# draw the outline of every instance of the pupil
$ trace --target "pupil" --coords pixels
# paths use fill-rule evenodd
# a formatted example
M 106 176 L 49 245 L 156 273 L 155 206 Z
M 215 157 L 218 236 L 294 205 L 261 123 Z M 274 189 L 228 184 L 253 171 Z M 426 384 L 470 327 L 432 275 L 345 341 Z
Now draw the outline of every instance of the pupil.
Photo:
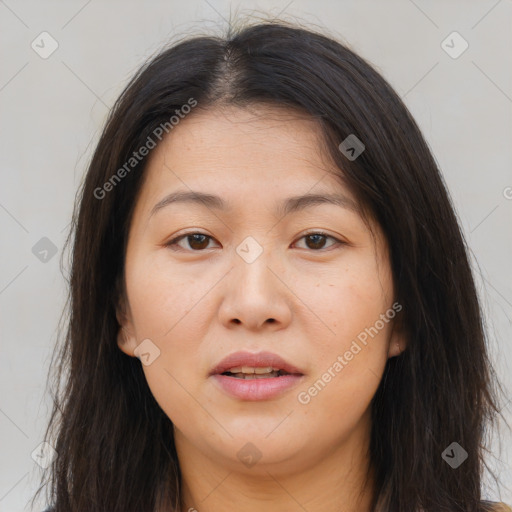
M 306 238 L 310 240 L 316 238 L 318 243 L 313 243 L 314 248 L 320 248 L 324 245 L 317 239 L 322 239 L 322 242 L 326 241 L 325 240 L 325 235 L 318 234 L 314 234 L 312 235 L 308 235 Z M 319 247 L 317 246 L 319 243 Z M 309 243 L 308 246 L 310 245 Z
M 194 235 L 189 235 L 189 243 L 192 248 L 199 249 L 203 249 L 206 247 L 203 247 L 204 243 L 204 242 L 207 238 L 205 235 L 201 234 L 192 234 Z M 194 245 L 197 241 L 200 247 Z M 190 238 L 192 238 L 193 242 L 190 242 Z M 198 241 L 198 237 L 199 239 L 199 243 Z M 206 245 L 207 247 L 207 242 Z
M 208 236 L 201 234 L 194 234 L 188 235 L 189 243 L 190 247 L 196 249 L 200 250 L 206 248 L 208 244 Z M 311 235 L 307 235 L 306 238 L 308 247 L 316 249 L 322 248 L 325 242 L 325 235 L 317 234 L 313 234 Z M 312 241 L 312 244 L 308 243 Z M 206 241 L 206 246 L 204 245 Z

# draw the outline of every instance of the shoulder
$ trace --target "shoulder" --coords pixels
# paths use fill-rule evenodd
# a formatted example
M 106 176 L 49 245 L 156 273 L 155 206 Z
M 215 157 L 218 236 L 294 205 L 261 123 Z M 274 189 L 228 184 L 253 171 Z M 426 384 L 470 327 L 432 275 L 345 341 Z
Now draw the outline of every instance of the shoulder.
M 490 511 L 495 512 L 512 512 L 512 507 L 504 503 L 500 502 L 483 502 L 486 504 L 491 506 L 491 507 Z M 55 508 L 49 507 L 42 512 L 53 512 Z
M 512 512 L 512 507 L 504 503 L 500 502 L 483 502 L 486 504 L 491 506 L 491 507 L 490 511 L 495 512 Z M 42 512 L 53 512 L 55 508 L 49 507 Z
M 493 502 L 495 503 L 490 503 L 492 512 L 512 512 L 512 508 L 508 505 L 504 503 L 503 503 Z

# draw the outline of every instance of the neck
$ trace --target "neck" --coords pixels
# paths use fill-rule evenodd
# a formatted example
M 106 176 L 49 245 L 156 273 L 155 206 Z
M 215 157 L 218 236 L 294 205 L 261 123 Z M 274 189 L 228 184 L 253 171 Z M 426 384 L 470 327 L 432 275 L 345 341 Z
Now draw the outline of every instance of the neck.
M 244 510 L 244 512 L 259 512 L 263 510 L 269 512 L 298 511 L 319 512 L 370 512 L 374 492 L 374 482 L 368 455 L 368 436 L 362 436 L 358 433 L 330 451 L 314 464 L 288 461 L 288 466 L 265 465 L 257 464 L 247 471 L 243 472 L 235 470 L 228 463 L 224 465 L 205 456 L 188 443 L 178 430 L 174 432 L 179 455 L 182 480 L 181 496 L 182 512 L 219 512 L 232 509 Z

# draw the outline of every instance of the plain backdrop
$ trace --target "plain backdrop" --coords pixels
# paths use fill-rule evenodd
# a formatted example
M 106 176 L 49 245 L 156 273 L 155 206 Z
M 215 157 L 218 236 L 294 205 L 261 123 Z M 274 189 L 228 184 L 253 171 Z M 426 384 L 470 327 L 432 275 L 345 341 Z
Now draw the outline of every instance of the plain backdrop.
M 293 0 L 232 2 L 211 0 L 165 1 L 28 1 L 0 0 L 0 116 L 1 122 L 0 175 L 0 335 L 2 364 L 0 374 L 0 512 L 29 510 L 27 503 L 37 487 L 41 470 L 33 457 L 42 441 L 51 402 L 45 390 L 48 367 L 66 294 L 66 283 L 59 264 L 76 192 L 108 112 L 129 78 L 147 58 L 180 36 L 202 32 L 221 34 L 236 13 L 278 16 L 291 22 L 295 19 L 329 31 L 370 62 L 382 73 L 403 99 L 420 126 L 442 170 L 472 253 L 474 268 L 488 322 L 492 358 L 508 395 L 512 398 L 511 349 L 512 283 L 510 267 L 512 248 L 512 68 L 510 60 L 512 37 L 512 0 L 436 1 L 419 0 L 343 1 Z M 502 482 L 501 497 L 493 480 L 486 477 L 485 497 L 512 503 L 512 436 L 503 428 L 500 443 L 494 441 L 487 463 L 497 470 Z M 512 404 L 503 402 L 503 414 L 510 422 Z

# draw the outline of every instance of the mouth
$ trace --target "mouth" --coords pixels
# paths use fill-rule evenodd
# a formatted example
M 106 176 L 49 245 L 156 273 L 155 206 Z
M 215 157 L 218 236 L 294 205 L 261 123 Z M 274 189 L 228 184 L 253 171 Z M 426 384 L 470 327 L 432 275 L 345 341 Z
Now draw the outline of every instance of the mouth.
M 277 378 L 286 375 L 293 375 L 285 370 L 271 367 L 238 367 L 236 368 L 232 368 L 225 372 L 220 374 L 222 375 L 239 379 L 246 379 L 244 380 L 256 379 Z
M 305 377 L 304 372 L 276 354 L 268 352 L 253 353 L 245 352 L 237 352 L 225 358 L 216 366 L 212 370 L 209 375 L 220 389 L 233 398 L 246 401 L 267 400 L 278 396 L 298 385 Z
M 268 352 L 251 353 L 249 352 L 240 351 L 231 354 L 222 360 L 210 371 L 210 375 L 224 375 L 241 379 L 249 379 L 278 378 L 287 375 L 295 375 L 300 376 L 305 375 L 303 371 L 290 363 L 280 356 L 274 353 Z

